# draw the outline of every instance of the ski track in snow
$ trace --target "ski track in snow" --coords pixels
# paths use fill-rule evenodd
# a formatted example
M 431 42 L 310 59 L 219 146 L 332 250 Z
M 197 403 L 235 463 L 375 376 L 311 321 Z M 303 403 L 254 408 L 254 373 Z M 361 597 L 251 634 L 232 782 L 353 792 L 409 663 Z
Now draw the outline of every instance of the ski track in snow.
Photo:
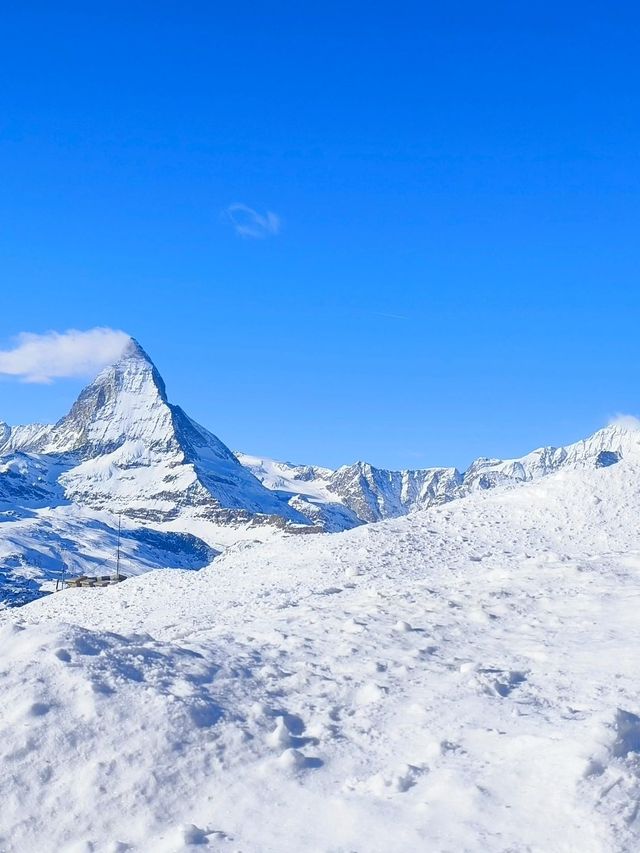
M 624 460 L 608 469 L 560 472 L 534 484 L 485 492 L 407 517 L 336 534 L 285 538 L 264 544 L 239 543 L 201 572 L 153 572 L 104 590 L 70 590 L 0 615 L 1 670 L 0 721 L 0 851 L 137 852 L 169 853 L 192 850 L 354 853 L 496 851 L 515 853 L 634 851 L 640 848 L 640 656 L 638 652 L 640 467 Z

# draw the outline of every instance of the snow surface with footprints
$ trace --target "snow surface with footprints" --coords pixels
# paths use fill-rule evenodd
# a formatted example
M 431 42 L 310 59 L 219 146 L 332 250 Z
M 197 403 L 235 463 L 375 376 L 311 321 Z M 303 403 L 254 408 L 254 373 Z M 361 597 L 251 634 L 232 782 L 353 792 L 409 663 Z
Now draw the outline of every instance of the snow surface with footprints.
M 1 670 L 0 719 L 0 850 L 81 853 L 212 851 L 360 853 L 495 851 L 518 853 L 634 851 L 640 848 L 640 534 L 640 466 L 630 458 L 606 469 L 562 471 L 535 483 L 483 492 L 437 508 L 339 534 L 284 538 L 270 543 L 239 543 L 200 572 L 153 572 L 105 590 L 69 590 L 0 615 Z

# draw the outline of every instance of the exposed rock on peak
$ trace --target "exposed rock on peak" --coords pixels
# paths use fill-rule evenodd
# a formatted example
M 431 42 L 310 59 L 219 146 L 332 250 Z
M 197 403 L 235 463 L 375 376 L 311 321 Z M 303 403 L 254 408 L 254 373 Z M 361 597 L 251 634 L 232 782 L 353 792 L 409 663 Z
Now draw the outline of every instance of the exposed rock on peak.
M 24 432 L 19 448 L 27 452 L 65 458 L 67 470 L 60 478 L 67 499 L 94 508 L 122 512 L 136 518 L 154 521 L 173 519 L 185 513 L 224 523 L 247 523 L 255 520 L 256 515 L 280 525 L 286 521 L 309 525 L 309 520 L 271 491 L 263 487 L 219 439 L 189 418 L 180 408 L 169 403 L 164 382 L 153 362 L 137 341 L 132 339 L 116 363 L 104 369 L 81 393 L 68 414 L 51 428 L 15 428 Z M 3 430 L 0 435 L 9 450 L 15 432 Z

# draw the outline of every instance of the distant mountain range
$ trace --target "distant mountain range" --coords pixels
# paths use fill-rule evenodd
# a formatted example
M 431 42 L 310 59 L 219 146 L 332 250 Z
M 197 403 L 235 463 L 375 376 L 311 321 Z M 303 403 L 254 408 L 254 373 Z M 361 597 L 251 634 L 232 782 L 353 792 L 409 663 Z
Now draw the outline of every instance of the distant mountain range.
M 394 471 L 376 468 L 368 463 L 360 462 L 334 470 L 312 466 L 303 466 L 237 453 L 237 457 L 265 486 L 285 496 L 296 495 L 288 501 L 304 512 L 304 501 L 312 500 L 327 506 L 337 501 L 351 513 L 358 523 L 367 523 L 400 516 L 465 496 L 476 490 L 534 480 L 565 467 L 573 468 L 581 466 L 604 467 L 619 461 L 627 452 L 640 452 L 640 431 L 614 425 L 597 432 L 590 438 L 565 447 L 544 447 L 518 459 L 506 460 L 479 457 L 464 473 L 455 468 L 435 468 Z
M 12 578 L 31 583 L 55 574 L 64 563 L 73 571 L 91 571 L 114 546 L 114 517 L 121 513 L 124 519 L 124 557 L 130 572 L 165 566 L 196 568 L 208 562 L 217 551 L 241 539 L 270 537 L 279 533 L 334 532 L 400 515 L 462 497 L 475 490 L 536 479 L 564 467 L 612 465 L 628 453 L 640 452 L 640 431 L 613 425 L 576 444 L 561 448 L 545 447 L 516 460 L 478 459 L 463 473 L 454 468 L 389 471 L 360 462 L 334 470 L 308 465 L 295 465 L 232 451 L 214 435 L 188 417 L 182 409 L 168 401 L 164 382 L 148 355 L 133 339 L 118 362 L 102 371 L 82 392 L 69 413 L 54 425 L 36 424 L 12 427 L 0 421 L 0 588 Z

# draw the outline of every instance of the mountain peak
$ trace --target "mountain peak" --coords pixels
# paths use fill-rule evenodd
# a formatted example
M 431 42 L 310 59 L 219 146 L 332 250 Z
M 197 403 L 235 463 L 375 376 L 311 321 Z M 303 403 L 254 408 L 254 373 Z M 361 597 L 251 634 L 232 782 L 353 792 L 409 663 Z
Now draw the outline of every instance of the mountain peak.
M 597 433 L 606 433 L 612 435 L 635 433 L 640 432 L 640 420 L 633 416 L 622 415 L 617 417 L 605 427 Z
M 150 366 L 155 367 L 149 355 L 135 338 L 131 337 L 125 346 L 120 357 L 116 363 L 130 359 L 137 359 L 145 362 Z
M 165 383 L 151 358 L 134 337 L 130 339 L 119 359 L 113 364 L 103 369 L 93 382 L 80 395 L 78 402 L 85 396 L 90 394 L 90 389 L 96 386 L 111 386 L 112 392 L 131 390 L 139 394 L 146 389 L 142 387 L 146 381 L 151 383 L 151 387 L 147 390 L 152 393 L 156 391 L 163 403 L 167 403 L 167 397 Z
M 86 458 L 108 453 L 130 440 L 142 440 L 147 446 L 171 444 L 173 438 L 172 417 L 163 380 L 148 354 L 135 339 L 131 338 L 116 362 L 104 368 L 92 382 L 83 389 L 69 413 L 44 434 L 36 436 L 29 449 L 36 452 L 55 453 L 77 452 Z
M 68 414 L 51 427 L 39 427 L 33 440 L 20 438 L 28 427 L 13 430 L 0 424 L 0 450 L 7 445 L 23 447 L 31 452 L 62 457 L 67 469 L 60 479 L 67 499 L 99 509 L 122 510 L 137 518 L 159 520 L 174 518 L 183 511 L 226 524 L 232 522 L 247 524 L 255 515 L 269 516 L 282 524 L 287 520 L 308 526 L 308 519 L 259 482 L 218 438 L 194 422 L 177 406 L 168 401 L 164 382 L 149 356 L 135 339 L 130 339 L 116 362 L 105 368 L 80 394 Z

